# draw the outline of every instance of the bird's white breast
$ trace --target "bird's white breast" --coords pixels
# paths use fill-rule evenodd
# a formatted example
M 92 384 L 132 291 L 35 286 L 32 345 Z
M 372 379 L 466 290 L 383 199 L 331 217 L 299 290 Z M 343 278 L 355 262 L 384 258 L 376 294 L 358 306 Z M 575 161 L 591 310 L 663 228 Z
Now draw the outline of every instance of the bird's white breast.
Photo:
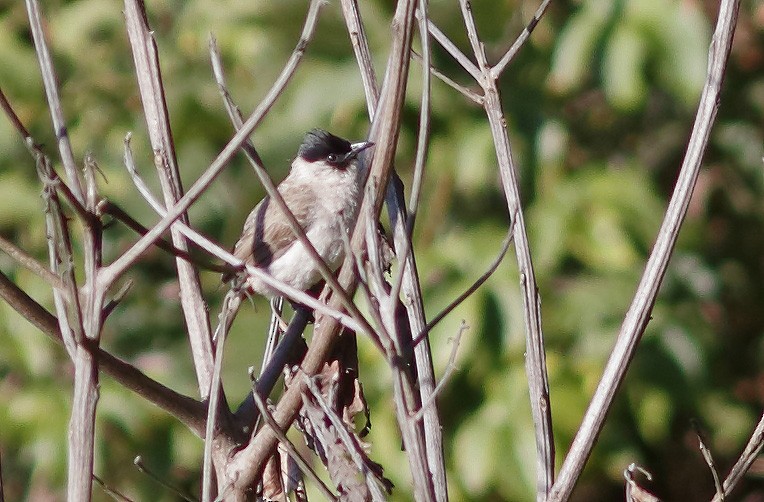
M 314 191 L 315 196 L 307 199 L 315 201 L 312 211 L 311 224 L 305 229 L 307 237 L 318 253 L 327 263 L 333 272 L 341 265 L 344 256 L 343 231 L 351 231 L 357 213 L 361 189 L 362 175 L 355 161 L 345 169 L 341 169 L 321 163 L 308 163 L 298 157 L 293 163 L 292 169 L 283 184 L 291 189 L 310 190 Z M 301 290 L 307 290 L 322 278 L 308 250 L 299 241 L 295 241 L 283 254 L 268 266 L 267 270 L 275 278 Z M 256 279 L 251 285 L 258 291 L 272 291 Z

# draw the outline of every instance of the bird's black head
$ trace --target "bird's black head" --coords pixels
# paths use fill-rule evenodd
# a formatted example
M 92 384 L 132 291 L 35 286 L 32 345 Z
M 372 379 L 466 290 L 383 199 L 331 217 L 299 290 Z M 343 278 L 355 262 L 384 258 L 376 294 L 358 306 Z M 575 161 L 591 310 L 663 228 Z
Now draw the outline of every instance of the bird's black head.
M 371 145 L 371 143 L 366 143 L 353 145 L 348 141 L 321 129 L 313 129 L 306 134 L 302 143 L 298 151 L 298 156 L 309 162 L 313 162 L 324 161 L 329 164 L 340 168 L 344 167 L 351 161 L 364 149 Z

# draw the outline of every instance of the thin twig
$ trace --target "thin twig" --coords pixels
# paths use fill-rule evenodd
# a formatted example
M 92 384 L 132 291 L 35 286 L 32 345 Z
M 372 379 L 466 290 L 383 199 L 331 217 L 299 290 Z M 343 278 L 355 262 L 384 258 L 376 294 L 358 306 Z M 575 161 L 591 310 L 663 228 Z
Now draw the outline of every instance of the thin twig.
M 761 453 L 764 448 L 764 414 L 762 414 L 757 425 L 748 441 L 744 450 L 739 458 L 724 481 L 723 486 L 723 492 L 725 496 L 729 496 L 737 485 L 742 479 L 753 463 Z M 712 502 L 723 502 L 723 498 L 717 494 L 714 498 Z
M 93 480 L 101 487 L 105 494 L 115 500 L 122 502 L 135 502 L 115 489 L 107 485 L 101 478 L 94 474 L 93 475 Z M 0 497 L 0 502 L 3 500 Z
M 430 73 L 455 90 L 473 102 L 481 106 L 482 106 L 484 100 L 482 96 L 463 85 L 459 84 L 443 73 L 434 67 L 430 65 Z M 414 50 L 412 50 L 412 58 L 417 62 L 421 64 L 423 63 L 422 57 Z
M 304 459 L 295 446 L 287 437 L 277 424 L 262 398 L 257 393 L 253 393 L 254 401 L 261 416 L 277 437 L 280 443 L 286 450 L 289 455 L 299 466 L 302 471 L 314 482 L 321 493 L 329 500 L 338 500 L 338 498 L 320 478 L 308 461 Z
M 568 500 L 575 484 L 582 471 L 603 426 L 606 416 L 646 327 L 661 284 L 665 274 L 699 174 L 702 160 L 719 107 L 721 87 L 730 50 L 740 2 L 736 0 L 722 0 L 719 9 L 719 16 L 709 51 L 709 64 L 707 76 L 687 149 L 672 196 L 654 246 L 634 297 L 626 315 L 596 391 L 585 414 L 578 432 L 559 472 L 559 476 L 549 497 L 550 501 Z
M 40 67 L 54 130 L 61 158 L 70 183 L 72 191 L 79 202 L 84 204 L 84 196 L 81 182 L 69 139 L 59 95 L 57 77 L 52 63 L 52 59 L 45 38 L 39 6 L 37 0 L 26 0 L 26 4 L 31 30 Z
M 175 495 L 188 502 L 199 502 L 199 500 L 184 492 L 181 489 L 174 486 L 162 479 L 147 467 L 143 462 L 142 457 L 139 455 L 135 457 L 133 462 L 137 469 L 142 473 L 146 475 L 151 479 Z
M 494 79 L 498 79 L 501 75 L 506 67 L 516 55 L 528 39 L 535 28 L 552 0 L 543 0 L 531 19 L 516 40 L 505 54 L 495 66 L 491 69 L 491 73 Z
M 45 281 L 53 288 L 59 291 L 64 295 L 68 295 L 68 290 L 61 278 L 53 273 L 47 268 L 33 257 L 0 235 L 0 249 L 22 266 L 36 275 Z
M 229 315 L 233 316 L 240 302 L 239 293 L 232 289 L 227 293 L 222 305 L 218 328 L 215 332 L 215 347 L 213 371 L 211 376 L 210 387 L 206 393 L 209 397 L 205 434 L 203 464 L 202 491 L 202 502 L 209 502 L 212 498 L 212 473 L 213 469 L 212 456 L 218 416 L 225 411 L 221 406 L 222 385 L 221 378 L 223 356 L 225 343 L 230 325 Z
M 445 386 L 456 367 L 455 362 L 457 352 L 462 335 L 469 327 L 463 319 L 456 336 L 452 340 L 452 347 L 446 368 L 436 387 L 428 397 L 422 404 L 420 409 L 412 416 L 413 420 L 417 421 L 421 420 L 429 407 L 433 405 L 437 397 Z
M 373 121 L 379 97 L 379 88 L 367 37 L 366 38 L 365 29 L 360 16 L 360 12 L 358 8 L 357 0 L 341 0 L 341 7 L 356 59 L 358 63 L 366 99 L 367 107 L 369 118 Z
M 112 297 L 107 303 L 104 307 L 102 315 L 105 320 L 124 298 L 132 287 L 133 283 L 133 280 L 128 280 Z
M 157 47 L 142 0 L 125 0 L 125 22 L 134 63 L 138 86 L 155 163 L 166 207 L 174 204 L 182 195 L 183 191 L 169 118 Z M 213 364 L 210 322 L 201 288 L 199 274 L 192 264 L 177 256 L 176 263 L 180 300 L 201 398 L 206 398 L 209 391 Z M 186 237 L 174 226 L 169 229 L 174 247 L 183 252 L 188 252 Z M 178 216 L 178 221 L 189 223 L 188 215 L 184 212 Z
M 724 490 L 723 490 L 719 476 L 711 452 L 705 444 L 700 426 L 697 422 L 693 420 L 692 423 L 694 429 L 699 443 L 699 448 L 703 457 L 711 472 L 716 492 L 715 497 L 719 497 L 721 502 L 725 502 Z
M 420 342 L 434 327 L 485 283 L 496 270 L 501 263 L 508 250 L 513 238 L 513 226 L 511 225 L 503 241 L 502 246 L 497 256 L 487 269 L 474 283 L 429 321 L 423 332 L 418 335 L 414 342 L 416 344 Z
M 437 42 L 464 68 L 477 82 L 481 82 L 481 73 L 479 68 L 452 42 L 432 21 L 428 19 L 428 28 L 430 33 Z
M 31 136 L 27 128 L 23 124 L 11 105 L 1 88 L 0 89 L 0 108 L 2 108 L 4 112 L 11 122 L 13 126 L 21 135 L 25 141 Z

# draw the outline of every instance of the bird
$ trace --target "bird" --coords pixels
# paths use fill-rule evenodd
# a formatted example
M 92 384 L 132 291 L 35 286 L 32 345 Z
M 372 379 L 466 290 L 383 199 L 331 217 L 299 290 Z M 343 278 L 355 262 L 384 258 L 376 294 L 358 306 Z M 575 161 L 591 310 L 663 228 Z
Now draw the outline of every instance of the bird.
M 342 233 L 351 228 L 356 218 L 367 171 L 359 155 L 375 144 L 367 141 L 353 143 L 321 129 L 314 129 L 306 133 L 287 176 L 276 188 L 315 249 L 334 272 L 341 264 L 345 254 Z M 307 249 L 297 238 L 285 215 L 267 195 L 250 213 L 244 224 L 241 236 L 234 246 L 233 255 L 248 265 L 261 269 L 277 279 L 301 291 L 307 291 L 321 281 L 321 275 Z M 248 275 L 244 284 L 246 289 L 270 298 L 281 294 L 256 276 Z M 230 281 L 232 274 L 223 277 L 224 282 Z

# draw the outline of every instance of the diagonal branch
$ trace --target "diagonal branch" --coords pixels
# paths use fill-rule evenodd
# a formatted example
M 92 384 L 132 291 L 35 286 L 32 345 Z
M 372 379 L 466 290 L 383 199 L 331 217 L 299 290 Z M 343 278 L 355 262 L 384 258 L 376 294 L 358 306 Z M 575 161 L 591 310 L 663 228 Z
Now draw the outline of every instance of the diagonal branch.
M 145 8 L 141 0 L 125 0 L 125 16 L 128 35 L 132 50 L 143 108 L 156 165 L 166 205 L 171 206 L 181 197 L 183 189 L 179 173 L 171 128 L 167 109 L 156 44 L 147 22 Z M 213 361 L 210 323 L 197 269 L 190 263 L 179 256 L 176 260 L 182 310 L 185 318 L 200 394 L 204 398 L 209 395 L 212 376 Z M 184 252 L 188 251 L 187 242 L 178 229 L 172 226 L 171 233 L 174 246 Z M 178 220 L 188 224 L 188 216 L 183 212 Z
M 0 236 L 0 249 L 19 264 L 45 281 L 53 288 L 59 291 L 65 295 L 69 295 L 65 284 L 60 277 L 52 272 L 28 253 L 11 242 Z
M 543 0 L 531 19 L 518 37 L 509 49 L 495 66 L 491 69 L 491 73 L 494 79 L 498 79 L 501 75 L 506 67 L 514 58 L 530 36 L 551 2 L 551 0 Z
M 133 366 L 121 360 L 100 348 L 95 348 L 100 370 L 114 378 L 118 382 L 155 405 L 168 412 L 200 437 L 203 433 L 206 408 L 202 403 L 172 390 L 150 378 Z M 33 325 L 55 342 L 63 345 L 64 341 L 56 318 L 0 272 L 0 297 Z
M 647 324 L 681 227 L 687 211 L 719 105 L 721 87 L 730 50 L 740 2 L 736 0 L 723 0 L 720 5 L 719 16 L 709 51 L 709 67 L 688 146 L 666 214 L 636 293 L 628 310 L 596 391 L 583 418 L 581 426 L 562 465 L 559 476 L 549 497 L 554 502 L 568 499 L 602 429 L 607 414 Z
M 753 432 L 743 452 L 733 467 L 723 483 L 723 497 L 717 493 L 711 502 L 724 502 L 724 497 L 729 496 L 748 470 L 764 448 L 764 414 L 763 414 Z

